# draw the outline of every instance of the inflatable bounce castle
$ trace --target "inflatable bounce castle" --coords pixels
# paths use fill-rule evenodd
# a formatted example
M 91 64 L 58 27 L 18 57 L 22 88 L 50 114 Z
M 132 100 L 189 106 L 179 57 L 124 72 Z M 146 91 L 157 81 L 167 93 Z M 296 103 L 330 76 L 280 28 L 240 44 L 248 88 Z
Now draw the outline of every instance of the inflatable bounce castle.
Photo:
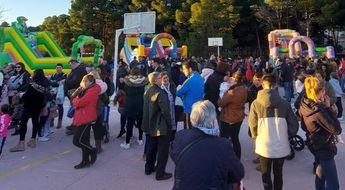
M 50 33 L 46 31 L 38 32 L 30 32 L 27 27 L 25 22 L 28 20 L 25 17 L 21 16 L 17 18 L 17 22 L 13 22 L 10 27 L 0 27 L 0 66 L 6 63 L 14 63 L 21 62 L 25 64 L 27 70 L 31 73 L 36 69 L 44 69 L 46 74 L 51 74 L 55 73 L 55 67 L 57 63 L 63 64 L 65 73 L 70 71 L 68 63 L 72 57 L 74 59 L 79 59 L 83 62 L 98 64 L 98 60 L 105 50 L 100 40 L 97 40 L 90 36 L 79 36 L 77 40 L 73 45 L 72 50 L 72 56 L 67 56 L 61 48 L 52 37 Z M 84 46 L 89 45 L 94 46 L 94 53 L 89 54 L 84 51 Z
M 156 35 L 152 34 L 145 34 L 127 35 L 125 39 L 124 46 L 120 53 L 120 58 L 124 60 L 126 63 L 130 63 L 133 59 L 135 57 L 143 56 L 151 58 L 158 57 L 163 58 L 167 56 L 174 58 L 181 57 L 187 57 L 187 46 L 184 45 L 180 48 L 177 47 L 177 43 L 173 36 L 167 33 L 161 33 Z
M 313 58 L 325 54 L 327 58 L 331 59 L 335 57 L 334 49 L 332 46 L 322 47 L 315 47 L 314 42 L 310 38 L 306 36 L 302 36 L 294 30 L 286 29 L 282 30 L 275 30 L 270 32 L 268 36 L 270 57 L 273 59 L 284 56 L 285 53 L 290 58 L 294 58 L 307 55 L 308 57 Z M 308 49 L 306 55 L 303 53 L 301 42 L 303 42 L 307 45 Z

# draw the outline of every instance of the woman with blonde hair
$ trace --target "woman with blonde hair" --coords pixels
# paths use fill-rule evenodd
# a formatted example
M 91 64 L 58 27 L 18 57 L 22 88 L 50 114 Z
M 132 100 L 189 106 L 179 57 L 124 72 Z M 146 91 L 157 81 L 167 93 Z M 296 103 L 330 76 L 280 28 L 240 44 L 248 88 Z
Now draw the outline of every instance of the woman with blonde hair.
M 299 110 L 299 114 L 306 125 L 307 133 L 307 144 L 315 159 L 315 186 L 316 190 L 339 190 L 339 185 L 336 166 L 334 157 L 337 153 L 336 141 L 336 135 L 340 135 L 342 130 L 338 120 L 331 108 L 330 98 L 326 94 L 325 81 L 311 76 L 305 79 L 305 88 L 306 94 L 301 103 Z
M 96 107 L 99 96 L 98 96 L 101 91 L 100 86 L 96 82 L 95 78 L 91 75 L 85 75 L 82 79 L 80 86 L 81 90 L 78 93 L 73 100 L 73 104 L 75 111 L 73 119 L 73 126 L 76 127 L 73 140 L 73 144 L 78 147 L 82 149 L 82 160 L 80 164 L 73 167 L 76 169 L 80 169 L 89 166 L 95 162 L 97 158 L 97 149 L 90 145 L 90 133 L 91 127 L 97 118 Z

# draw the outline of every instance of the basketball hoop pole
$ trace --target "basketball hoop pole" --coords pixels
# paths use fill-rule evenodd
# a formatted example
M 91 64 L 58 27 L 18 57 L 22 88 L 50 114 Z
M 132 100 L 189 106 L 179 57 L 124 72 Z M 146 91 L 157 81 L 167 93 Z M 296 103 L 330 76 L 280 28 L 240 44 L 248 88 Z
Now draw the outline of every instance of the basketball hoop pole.
M 131 29 L 140 28 L 140 25 L 139 25 L 137 26 L 136 26 L 128 28 L 117 29 L 115 35 L 115 40 L 114 61 L 113 79 L 113 84 L 114 82 L 115 90 L 117 88 L 116 83 L 117 67 L 118 61 L 118 51 L 119 41 L 118 43 L 119 37 L 123 31 L 129 30 Z
M 220 49 L 218 44 L 217 49 L 218 59 L 220 55 Z

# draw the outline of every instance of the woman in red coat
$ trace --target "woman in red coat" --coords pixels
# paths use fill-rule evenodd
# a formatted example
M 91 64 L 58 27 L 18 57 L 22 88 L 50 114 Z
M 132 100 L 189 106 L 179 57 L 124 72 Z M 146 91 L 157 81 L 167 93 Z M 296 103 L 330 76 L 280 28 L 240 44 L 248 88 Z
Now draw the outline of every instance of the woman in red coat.
M 89 166 L 95 162 L 97 158 L 97 149 L 90 145 L 90 134 L 91 124 L 96 121 L 97 116 L 96 111 L 96 107 L 98 99 L 99 92 L 101 91 L 100 87 L 95 82 L 95 78 L 91 75 L 85 75 L 82 80 L 79 87 L 73 95 L 75 97 L 73 100 L 73 104 L 75 111 L 73 119 L 73 124 L 76 128 L 73 140 L 73 144 L 78 147 L 82 149 L 82 160 L 80 164 L 73 167 L 76 169 L 80 169 Z M 91 157 L 91 159 L 88 158 Z

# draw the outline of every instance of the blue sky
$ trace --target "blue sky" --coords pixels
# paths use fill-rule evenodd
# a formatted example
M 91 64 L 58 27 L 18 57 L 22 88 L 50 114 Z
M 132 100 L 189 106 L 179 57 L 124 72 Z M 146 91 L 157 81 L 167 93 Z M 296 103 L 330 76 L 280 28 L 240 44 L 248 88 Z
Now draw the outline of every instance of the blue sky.
M 5 11 L 2 16 L 1 21 L 5 21 L 9 23 L 15 21 L 18 16 L 24 16 L 28 19 L 27 24 L 29 26 L 36 26 L 42 24 L 44 19 L 49 16 L 64 14 L 67 14 L 69 9 L 71 5 L 71 0 L 0 0 L 0 8 Z

